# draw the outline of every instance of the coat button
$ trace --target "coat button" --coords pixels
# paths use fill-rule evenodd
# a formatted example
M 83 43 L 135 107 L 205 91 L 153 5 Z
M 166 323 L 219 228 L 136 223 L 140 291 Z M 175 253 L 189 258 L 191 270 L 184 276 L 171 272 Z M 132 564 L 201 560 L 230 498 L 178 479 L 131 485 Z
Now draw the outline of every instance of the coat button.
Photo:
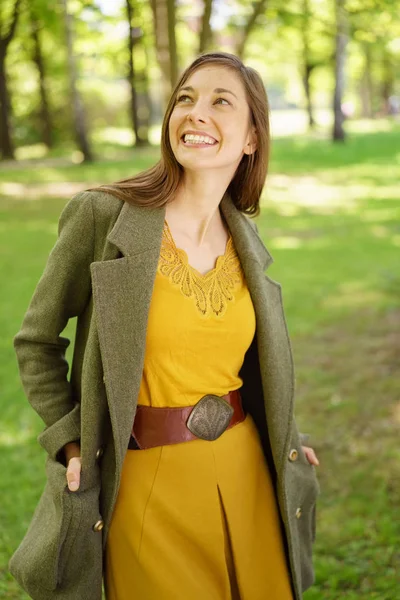
M 295 449 L 291 449 L 289 455 L 289 460 L 292 461 L 296 461 L 298 457 L 298 451 Z
M 301 517 L 302 513 L 302 511 L 300 507 L 299 506 L 296 510 L 296 518 L 299 519 Z
M 103 529 L 104 525 L 104 523 L 102 519 L 99 519 L 93 526 L 93 531 L 98 532 L 99 532 Z
M 104 450 L 103 449 L 101 446 L 96 452 L 96 459 L 99 460 L 103 455 Z
M 104 384 L 106 383 L 106 379 L 104 375 L 103 376 L 102 380 Z

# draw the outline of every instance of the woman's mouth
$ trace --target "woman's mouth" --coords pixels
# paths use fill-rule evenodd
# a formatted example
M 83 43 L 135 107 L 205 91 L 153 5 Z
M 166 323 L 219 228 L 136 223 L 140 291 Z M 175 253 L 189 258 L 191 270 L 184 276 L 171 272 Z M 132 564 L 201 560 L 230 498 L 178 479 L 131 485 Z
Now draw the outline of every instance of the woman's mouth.
M 209 147 L 217 145 L 219 143 L 214 139 L 206 135 L 184 134 L 181 139 L 184 145 L 188 147 Z

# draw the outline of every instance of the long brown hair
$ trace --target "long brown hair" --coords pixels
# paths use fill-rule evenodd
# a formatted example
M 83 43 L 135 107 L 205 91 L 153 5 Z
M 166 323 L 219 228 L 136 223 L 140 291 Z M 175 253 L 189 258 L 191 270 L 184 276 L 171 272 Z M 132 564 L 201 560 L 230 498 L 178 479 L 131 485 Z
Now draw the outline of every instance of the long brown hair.
M 235 206 L 243 212 L 254 215 L 258 214 L 260 197 L 265 181 L 268 168 L 270 145 L 269 112 L 268 98 L 261 78 L 257 71 L 250 67 L 246 67 L 239 58 L 232 54 L 221 52 L 213 52 L 199 55 L 184 72 L 175 87 L 168 104 L 163 121 L 161 141 L 161 159 L 152 167 L 132 177 L 91 189 L 108 192 L 129 203 L 157 207 L 162 206 L 172 200 L 180 183 L 183 172 L 182 166 L 177 162 L 171 147 L 169 135 L 169 120 L 175 104 L 178 91 L 187 80 L 196 70 L 205 65 L 223 66 L 232 70 L 239 76 L 244 86 L 250 111 L 251 125 L 255 127 L 257 138 L 257 148 L 251 155 L 244 154 L 228 187 L 228 191 Z

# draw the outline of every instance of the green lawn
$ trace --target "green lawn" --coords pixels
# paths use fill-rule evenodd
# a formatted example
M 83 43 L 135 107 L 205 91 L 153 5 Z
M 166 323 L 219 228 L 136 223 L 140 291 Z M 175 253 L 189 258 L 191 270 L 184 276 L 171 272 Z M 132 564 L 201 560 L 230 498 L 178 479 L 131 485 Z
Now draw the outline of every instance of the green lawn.
M 316 584 L 305 596 L 305 600 L 396 600 L 400 595 L 400 520 L 399 441 L 400 419 L 400 194 L 400 126 L 381 121 L 372 128 L 349 124 L 351 135 L 347 145 L 332 145 L 321 132 L 314 136 L 286 137 L 274 140 L 270 173 L 257 225 L 275 261 L 267 273 L 282 284 L 297 373 L 297 418 L 301 431 L 309 432 L 321 464 L 318 470 L 322 490 L 318 508 L 318 532 L 315 550 Z M 7 573 L 6 562 L 26 529 L 44 482 L 44 456 L 35 439 L 43 426 L 28 405 L 22 393 L 12 343 L 47 256 L 55 240 L 58 216 L 69 195 L 94 183 L 110 181 L 127 176 L 153 163 L 158 155 L 157 147 L 142 154 L 128 150 L 118 150 L 118 158 L 81 166 L 56 156 L 50 161 L 4 166 L 0 173 L 0 240 L 2 293 L 0 299 L 1 336 L 0 341 L 0 409 L 2 414 L 0 429 L 0 598 L 20 600 L 26 597 Z M 64 184 L 65 197 L 58 197 L 51 183 Z

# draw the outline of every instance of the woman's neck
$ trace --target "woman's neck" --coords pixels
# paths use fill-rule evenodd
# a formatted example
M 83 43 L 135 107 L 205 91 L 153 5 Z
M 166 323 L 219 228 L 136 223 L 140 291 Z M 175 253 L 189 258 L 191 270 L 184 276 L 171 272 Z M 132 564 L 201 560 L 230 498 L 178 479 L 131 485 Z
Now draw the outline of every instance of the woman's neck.
M 230 179 L 210 180 L 209 174 L 205 173 L 202 177 L 197 171 L 194 177 L 186 173 L 173 201 L 167 204 L 166 211 L 166 219 L 170 227 L 191 239 L 199 247 L 206 239 L 225 228 L 221 214 L 219 210 L 219 205 L 229 183 Z

